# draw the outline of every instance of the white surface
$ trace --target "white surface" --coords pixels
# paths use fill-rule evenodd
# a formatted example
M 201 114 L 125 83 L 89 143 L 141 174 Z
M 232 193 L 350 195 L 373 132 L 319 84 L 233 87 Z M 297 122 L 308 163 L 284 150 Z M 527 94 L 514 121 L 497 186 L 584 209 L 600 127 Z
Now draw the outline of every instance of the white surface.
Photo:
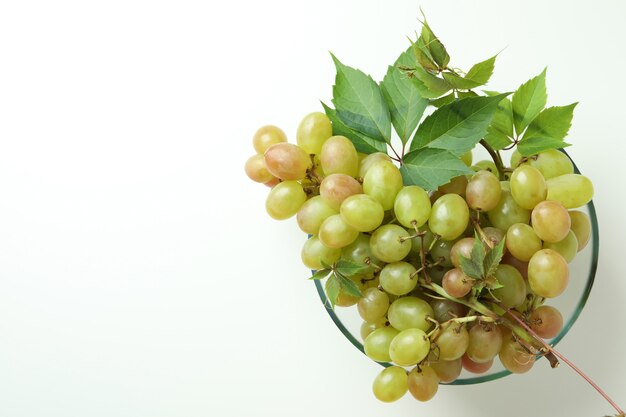
M 612 410 L 566 366 L 554 371 L 542 364 L 526 375 L 471 387 L 443 387 L 433 401 L 422 405 L 407 397 L 395 404 L 379 404 L 370 393 L 371 382 L 379 368 L 354 349 L 326 316 L 298 256 L 303 238 L 294 221 L 274 222 L 264 213 L 265 188 L 249 182 L 243 173 L 243 162 L 252 153 L 251 136 L 258 126 L 268 123 L 280 124 L 293 140 L 298 120 L 330 97 L 334 71 L 328 52 L 380 79 L 418 25 L 419 2 L 451 53 L 454 65 L 464 68 L 501 50 L 491 88 L 510 91 L 548 65 L 549 104 L 580 102 L 571 133 L 572 155 L 596 186 L 595 201 L 601 224 L 601 257 L 596 285 L 584 313 L 560 348 L 625 406 L 626 347 L 623 264 L 626 223 L 623 212 L 624 156 L 624 54 L 626 2 L 601 0 L 590 2 L 552 1 L 341 1 L 293 2 L 268 0 L 261 2 L 118 1 L 100 2 L 3 2 L 0 8 L 0 359 L 0 417 L 306 416 L 335 415 L 384 416 L 601 416 Z

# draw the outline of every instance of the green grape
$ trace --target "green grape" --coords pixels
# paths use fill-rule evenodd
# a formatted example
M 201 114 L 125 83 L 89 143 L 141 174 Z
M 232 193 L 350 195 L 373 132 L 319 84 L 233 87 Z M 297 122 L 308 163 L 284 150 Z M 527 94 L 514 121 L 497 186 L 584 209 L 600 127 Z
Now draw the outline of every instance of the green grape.
M 511 193 L 514 200 L 520 207 L 531 210 L 539 203 L 547 198 L 547 187 L 545 179 L 539 170 L 529 165 L 522 165 L 513 171 L 510 181 Z
M 575 210 L 569 211 L 571 222 L 571 231 L 573 231 L 576 236 L 578 244 L 578 251 L 581 251 L 588 244 L 591 234 L 591 223 L 588 215 L 583 212 Z
M 433 398 L 437 392 L 439 384 L 439 378 L 436 372 L 429 366 L 420 366 L 422 367 L 417 367 L 410 371 L 408 375 L 408 389 L 412 396 L 419 401 L 425 402 Z
M 561 294 L 567 286 L 569 278 L 569 269 L 566 260 L 557 252 L 551 249 L 542 249 L 533 255 L 528 264 L 528 282 L 532 291 L 537 295 L 547 298 L 552 298 Z
M 369 288 L 363 292 L 363 297 L 358 302 L 357 307 L 359 314 L 364 321 L 373 322 L 381 318 L 385 317 L 389 306 L 389 298 L 387 294 L 377 288 Z
M 355 229 L 361 232 L 369 232 L 379 227 L 383 221 L 384 213 L 383 209 L 379 202 L 365 194 L 356 194 L 345 199 L 340 206 L 340 213 L 343 220 Z
M 468 178 L 464 175 L 462 175 L 453 178 L 446 184 L 439 186 L 438 190 L 442 195 L 447 194 L 457 194 L 465 198 L 466 194 L 466 190 L 468 182 Z
M 380 161 L 384 161 L 391 162 L 390 158 L 386 153 L 377 152 L 365 156 L 360 162 L 359 169 L 359 178 L 364 178 L 366 174 L 373 165 Z
M 332 127 L 330 119 L 324 113 L 318 112 L 313 112 L 304 117 L 298 127 L 296 135 L 297 144 L 309 154 L 320 154 L 323 145 L 326 140 L 332 136 Z
M 470 150 L 460 156 L 461 161 L 468 167 L 472 165 L 472 159 L 473 159 L 472 155 L 472 151 Z
M 326 246 L 330 248 L 341 248 L 346 246 L 353 242 L 358 236 L 360 233 L 345 223 L 339 214 L 335 214 L 324 220 L 320 227 L 318 236 L 321 242 Z
M 499 353 L 502 343 L 502 335 L 500 329 L 496 326 L 492 324 L 478 324 L 473 326 L 469 332 L 469 342 L 466 354 L 467 354 L 468 358 L 477 363 L 485 363 L 490 361 Z
M 385 402 L 392 402 L 396 401 L 405 395 L 408 389 L 408 379 L 406 369 L 396 366 L 391 366 L 380 372 L 373 382 L 373 393 L 378 400 Z
M 476 374 L 481 374 L 486 372 L 492 367 L 493 363 L 493 359 L 483 363 L 478 363 L 469 358 L 469 357 L 466 353 L 461 359 L 462 364 L 463 368 L 469 372 Z
M 390 357 L 393 362 L 401 366 L 409 366 L 414 365 L 426 358 L 430 350 L 430 341 L 426 334 L 423 330 L 415 328 L 410 328 L 402 331 L 395 336 L 390 345 L 389 350 Z
M 437 266 L 428 267 L 427 270 L 428 274 L 431 279 L 431 281 L 439 285 L 441 285 L 444 276 L 447 271 L 447 268 L 440 265 L 435 265 Z
M 521 273 L 522 277 L 526 280 L 528 279 L 528 263 L 520 260 L 516 258 L 507 251 L 503 256 L 501 262 L 502 264 L 506 264 L 510 265 L 514 267 Z
M 296 181 L 285 181 L 278 184 L 270 190 L 266 200 L 266 210 L 271 217 L 277 220 L 283 220 L 291 217 L 297 213 L 306 200 L 307 197 L 301 185 Z
M 430 252 L 432 257 L 435 262 L 439 262 L 439 265 L 450 268 L 453 265 L 451 261 L 451 250 L 455 243 L 455 241 L 441 240 L 441 239 L 436 241 Z
M 300 180 L 304 178 L 308 169 L 312 164 L 310 157 L 306 152 L 296 145 L 288 143 L 279 143 L 271 146 L 264 152 L 264 161 L 269 172 L 273 175 L 283 180 Z
M 552 249 L 556 251 L 563 256 L 563 257 L 568 263 L 572 261 L 576 255 L 578 248 L 578 242 L 576 236 L 574 232 L 570 230 L 564 239 L 558 242 L 552 243 L 548 242 L 544 242 L 543 248 L 547 248 Z
M 404 186 L 398 193 L 395 199 L 394 206 L 394 213 L 399 223 L 408 228 L 420 227 L 426 223 L 430 215 L 431 209 L 431 205 L 429 195 L 425 190 L 418 186 Z
M 305 202 L 297 213 L 296 217 L 298 225 L 303 232 L 313 235 L 317 234 L 321 225 L 324 220 L 332 215 L 337 214 L 337 211 L 330 207 L 326 201 L 320 196 L 314 196 Z
M 375 330 L 368 335 L 364 342 L 364 350 L 366 355 L 373 360 L 379 362 L 389 362 L 391 359 L 389 355 L 389 347 L 393 339 L 393 338 L 400 332 L 391 326 L 386 326 Z
M 529 318 L 530 328 L 541 337 L 545 339 L 551 339 L 557 336 L 563 327 L 563 318 L 560 312 L 554 307 L 546 305 L 543 305 L 536 308 L 531 314 Z
M 530 219 L 530 211 L 521 207 L 516 203 L 511 194 L 509 184 L 508 182 L 501 182 L 502 191 L 500 200 L 495 208 L 488 212 L 488 217 L 492 225 L 502 230 L 507 230 L 512 225 L 516 223 L 529 223 Z
M 421 254 L 422 240 L 426 252 L 434 240 L 434 235 L 429 229 L 426 223 L 419 228 L 421 232 L 425 234 L 421 237 L 411 239 L 411 252 L 417 256 L 417 259 L 421 259 L 420 254 Z M 411 234 L 415 233 L 415 229 L 411 227 L 408 229 L 408 233 Z
M 462 371 L 462 365 L 460 357 L 459 359 L 451 361 L 441 361 L 433 362 L 429 365 L 436 373 L 439 378 L 440 382 L 445 383 L 450 383 L 456 380 L 460 375 Z
M 592 182 L 585 176 L 578 174 L 567 174 L 552 178 L 547 181 L 547 200 L 559 201 L 567 209 L 580 207 L 590 202 L 593 197 L 594 191 Z
M 434 312 L 431 306 L 425 301 L 419 298 L 410 296 L 398 298 L 398 299 L 392 302 L 388 310 L 388 319 L 392 326 L 397 329 L 402 331 L 407 329 L 414 328 L 420 329 L 424 331 L 428 331 L 432 324 L 425 317 L 434 317 Z
M 402 177 L 398 168 L 393 163 L 386 161 L 378 161 L 369 168 L 363 179 L 363 187 L 364 193 L 372 197 L 381 203 L 384 210 L 389 210 L 393 208 L 396 196 L 403 186 Z
M 466 228 L 469 221 L 469 209 L 464 199 L 458 195 L 454 194 L 445 194 L 436 200 L 432 207 L 431 213 L 428 224 L 431 231 L 440 236 L 445 240 L 453 240 L 460 236 Z
M 267 183 L 275 178 L 267 169 L 263 155 L 255 154 L 248 159 L 245 164 L 244 168 L 247 176 L 252 180 L 259 183 Z
M 571 221 L 568 211 L 561 203 L 554 201 L 543 201 L 534 208 L 531 216 L 533 229 L 539 238 L 546 242 L 550 242 L 554 243 L 563 240 L 567 235 L 570 229 Z
M 540 171 L 546 180 L 565 174 L 574 174 L 574 168 L 572 163 L 568 156 L 561 152 L 555 149 L 551 149 L 542 152 L 534 156 L 529 158 L 527 163 Z
M 375 330 L 386 326 L 388 322 L 386 316 L 372 322 L 365 321 L 361 324 L 360 331 L 361 338 L 363 341 Z
M 495 208 L 500 200 L 502 192 L 500 182 L 497 176 L 491 172 L 482 170 L 473 175 L 467 184 L 465 196 L 466 196 L 467 204 L 472 209 L 480 211 L 489 211 Z
M 416 287 L 418 278 L 415 274 L 417 269 L 412 265 L 406 262 L 399 261 L 397 262 L 389 263 L 380 271 L 380 284 L 385 291 L 393 295 L 406 295 Z
M 343 248 L 341 258 L 356 264 L 365 265 L 370 262 L 378 266 L 381 262 L 372 254 L 370 246 L 370 236 L 365 234 L 359 234 L 356 240 L 349 245 Z M 372 266 L 354 278 L 360 279 L 364 277 L 368 277 L 375 271 L 375 267 Z
M 322 262 L 328 265 L 331 265 L 338 261 L 341 255 L 341 249 L 331 248 L 324 246 L 316 236 L 313 236 L 305 242 L 301 252 L 302 263 L 309 268 L 315 270 L 323 269 Z
M 373 232 L 370 242 L 370 247 L 374 256 L 384 262 L 390 263 L 399 261 L 406 257 L 411 249 L 411 242 L 409 238 L 409 234 L 403 227 L 396 225 L 383 225 Z
M 460 269 L 461 256 L 468 258 L 471 258 L 471 252 L 473 247 L 474 241 L 474 237 L 466 237 L 468 238 L 463 238 L 455 242 L 451 249 L 450 254 L 450 260 L 453 266 Z
M 503 343 L 499 354 L 499 358 L 503 366 L 509 371 L 515 374 L 521 374 L 530 370 L 534 364 L 535 360 L 535 355 L 527 352 L 516 340 L 509 337 Z
M 506 307 L 511 309 L 520 306 L 525 301 L 527 292 L 525 281 L 520 272 L 513 266 L 505 264 L 501 264 L 496 268 L 495 276 L 497 280 L 502 286 L 502 287 L 492 290 L 493 295 Z
M 468 294 L 471 290 L 473 285 L 473 280 L 464 274 L 460 268 L 454 268 L 447 271 L 442 280 L 442 286 L 445 291 L 451 296 L 457 298 L 461 298 Z
M 480 161 L 479 161 L 471 167 L 471 169 L 477 172 L 483 170 L 489 171 L 495 175 L 498 175 L 498 171 L 496 166 L 494 162 L 489 160 L 482 160 Z
M 335 301 L 335 306 L 344 307 L 349 307 L 354 305 L 358 302 L 359 298 L 352 295 L 347 292 L 343 286 L 339 292 L 336 300 Z M 328 290 L 328 286 L 331 280 L 326 280 L 325 287 L 326 292 L 327 296 L 329 292 Z
M 452 323 L 443 329 L 435 341 L 439 349 L 439 360 L 450 361 L 460 359 L 466 351 L 469 344 L 469 333 L 464 325 Z
M 488 242 L 490 242 L 494 247 L 499 244 L 501 240 L 505 237 L 504 231 L 496 227 L 483 227 L 483 233 Z M 487 251 L 489 246 L 483 242 Z
M 331 174 L 323 179 L 320 185 L 320 194 L 329 206 L 338 212 L 343 201 L 350 196 L 364 193 L 360 183 L 356 179 L 344 174 Z
M 510 226 L 506 234 L 506 239 L 505 243 L 508 250 L 515 258 L 525 262 L 529 261 L 533 254 L 542 248 L 542 242 L 530 225 L 522 223 L 517 223 Z
M 359 163 L 357 152 L 354 146 L 350 140 L 343 136 L 332 136 L 325 141 L 322 147 L 320 155 L 320 159 L 322 167 L 326 175 L 335 174 L 343 174 L 355 177 L 358 175 Z
M 432 309 L 434 313 L 434 317 L 438 322 L 442 323 L 456 317 L 463 317 L 467 314 L 468 310 L 466 306 L 447 299 L 433 299 L 430 303 Z
M 253 137 L 253 144 L 254 148 L 258 154 L 264 154 L 267 149 L 271 146 L 278 143 L 287 142 L 287 138 L 284 132 L 280 128 L 271 125 L 267 125 L 263 126 L 257 130 Z
M 520 163 L 522 159 L 522 156 L 516 148 L 512 153 L 510 159 L 510 167 L 514 169 L 517 168 Z

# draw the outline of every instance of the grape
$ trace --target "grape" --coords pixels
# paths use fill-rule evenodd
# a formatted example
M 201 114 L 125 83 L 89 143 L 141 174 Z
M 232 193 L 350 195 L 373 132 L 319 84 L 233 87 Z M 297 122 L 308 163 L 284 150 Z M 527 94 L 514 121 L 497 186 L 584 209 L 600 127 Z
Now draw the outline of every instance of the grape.
M 384 212 L 380 203 L 371 197 L 365 194 L 357 194 L 346 198 L 342 203 L 340 207 L 340 213 L 343 220 L 355 229 L 361 232 L 366 232 L 371 231 L 379 227 L 383 220 Z
M 456 242 L 452 241 L 442 240 L 441 239 L 436 241 L 430 252 L 430 253 L 434 261 L 439 262 L 439 265 L 446 267 L 450 267 L 453 265 L 451 261 L 451 250 Z
M 390 357 L 393 362 L 401 366 L 409 366 L 417 364 L 426 358 L 430 350 L 430 341 L 426 334 L 423 330 L 415 328 L 410 328 L 402 331 L 395 336 L 390 345 L 389 350 Z
M 547 187 L 546 182 L 540 171 L 533 167 L 526 165 L 522 165 L 514 170 L 510 180 L 511 194 L 515 201 L 520 207 L 531 210 L 540 202 L 546 199 L 547 193 Z
M 353 306 L 358 302 L 359 298 L 348 293 L 344 287 L 341 287 L 338 294 L 335 302 L 335 306 L 346 307 Z M 325 289 L 327 296 L 329 293 L 328 287 L 332 280 L 328 279 L 325 284 Z
M 439 186 L 438 190 L 442 195 L 447 194 L 457 194 L 465 198 L 466 196 L 466 190 L 468 183 L 468 179 L 465 175 L 461 175 L 453 178 L 447 183 L 443 185 Z
M 541 152 L 535 156 L 529 158 L 528 163 L 540 171 L 545 179 L 547 180 L 551 178 L 566 174 L 571 174 L 575 171 L 573 165 L 567 155 L 555 149 L 552 149 Z
M 322 147 L 320 155 L 320 159 L 322 167 L 326 175 L 335 174 L 343 174 L 355 177 L 358 175 L 359 163 L 357 152 L 354 146 L 350 140 L 343 136 L 332 136 L 325 141 Z
M 393 208 L 396 196 L 403 186 L 402 177 L 398 168 L 393 163 L 386 161 L 378 161 L 369 168 L 363 179 L 363 189 L 365 194 L 369 195 L 381 203 L 384 210 L 389 210 Z
M 467 184 L 466 191 L 466 198 L 468 206 L 474 210 L 483 211 L 489 211 L 495 208 L 501 197 L 501 187 L 500 182 L 494 174 L 488 171 L 482 170 L 476 173 Z
M 548 242 L 544 242 L 543 247 L 555 250 L 562 255 L 566 262 L 571 262 L 574 258 L 578 250 L 578 242 L 576 236 L 573 231 L 570 230 L 564 239 L 558 242 L 552 243 Z
M 364 342 L 364 350 L 366 355 L 373 360 L 379 362 L 387 362 L 391 360 L 389 353 L 389 347 L 393 339 L 393 338 L 400 332 L 393 327 L 387 326 L 375 330 L 368 335 Z
M 365 321 L 361 324 L 360 331 L 361 339 L 364 340 L 375 330 L 386 326 L 388 322 L 386 316 L 372 322 Z
M 359 234 L 356 240 L 342 249 L 342 259 L 358 264 L 365 265 L 370 261 L 374 264 L 377 265 L 381 262 L 372 254 L 370 246 L 370 236 L 365 234 Z M 367 276 L 374 272 L 376 268 L 372 267 L 363 272 L 363 276 Z M 361 279 L 361 274 L 356 277 Z
M 493 295 L 500 300 L 503 305 L 508 308 L 514 308 L 519 306 L 525 301 L 527 292 L 525 281 L 520 272 L 513 266 L 505 264 L 501 264 L 496 268 L 495 277 L 502 286 L 502 287 L 492 290 Z
M 270 125 L 260 127 L 253 136 L 253 144 L 254 148 L 258 154 L 264 154 L 267 149 L 271 146 L 278 143 L 287 142 L 287 138 L 284 132 L 280 128 Z
M 394 204 L 394 213 L 399 223 L 408 228 L 420 227 L 426 223 L 430 215 L 431 209 L 431 205 L 429 195 L 425 190 L 418 186 L 406 186 L 401 189 L 396 196 Z
M 331 174 L 323 179 L 320 185 L 320 194 L 330 207 L 334 209 L 338 212 L 343 201 L 350 196 L 363 193 L 363 189 L 360 183 L 356 179 L 344 174 Z
M 377 288 L 369 288 L 363 292 L 363 297 L 358 302 L 357 306 L 359 314 L 364 321 L 373 322 L 384 317 L 387 312 L 389 305 L 389 298 L 387 294 Z
M 302 263 L 309 268 L 314 270 L 318 270 L 323 268 L 322 262 L 328 265 L 332 265 L 339 260 L 341 253 L 341 249 L 329 248 L 323 245 L 316 236 L 313 236 L 307 240 L 303 246 L 301 253 Z
M 447 268 L 440 265 L 434 265 L 436 266 L 428 267 L 427 270 L 428 274 L 431 279 L 431 281 L 438 284 L 439 285 L 441 285 L 443 278 L 443 277 L 447 271 Z
M 492 324 L 478 324 L 473 326 L 469 332 L 469 342 L 466 353 L 469 359 L 477 363 L 485 363 L 490 361 L 499 353 L 502 343 L 502 335 L 500 329 L 496 326 Z
M 505 237 L 504 231 L 496 227 L 483 227 L 483 233 L 485 236 L 487 242 L 490 242 L 493 247 L 499 244 L 501 240 Z M 490 245 L 486 245 L 485 250 Z
M 439 378 L 440 382 L 445 383 L 449 383 L 455 381 L 460 375 L 462 371 L 462 365 L 460 357 L 459 359 L 451 361 L 441 361 L 433 362 L 429 365 L 436 373 Z
M 503 343 L 499 354 L 499 358 L 503 366 L 512 373 L 519 374 L 525 373 L 531 369 L 535 361 L 535 357 L 533 354 L 529 353 L 515 340 L 509 337 Z
M 268 187 L 272 188 L 276 185 L 281 182 L 279 178 L 273 177 L 272 178 L 270 181 L 264 183 L 264 185 L 268 186 Z
M 521 261 L 513 256 L 507 251 L 502 257 L 501 264 L 507 264 L 515 267 L 521 274 L 524 279 L 528 280 L 528 262 Z
M 360 162 L 359 168 L 359 172 L 358 176 L 361 178 L 364 178 L 366 174 L 373 165 L 380 161 L 384 161 L 391 162 L 390 157 L 386 154 L 381 152 L 377 152 L 365 156 Z
M 434 317 L 434 312 L 431 306 L 425 301 L 419 298 L 411 296 L 407 296 L 398 299 L 392 302 L 388 311 L 388 319 L 392 326 L 397 329 L 402 331 L 411 328 L 416 328 L 424 331 L 428 331 L 432 324 L 425 317 Z
M 422 240 L 426 252 L 434 240 L 434 234 L 430 230 L 426 223 L 420 227 L 420 232 L 425 234 L 421 237 L 418 237 L 411 239 L 411 253 L 413 253 L 421 260 L 421 254 Z M 414 228 L 411 228 L 407 231 L 411 234 L 415 233 Z
M 481 160 L 476 163 L 476 164 L 471 166 L 471 169 L 477 172 L 483 170 L 489 171 L 495 175 L 497 175 L 498 171 L 496 166 L 494 162 L 490 160 Z
M 296 137 L 297 143 L 303 150 L 309 154 L 320 154 L 322 146 L 326 140 L 332 136 L 332 127 L 330 119 L 324 114 L 320 112 L 313 112 L 304 117 L 300 123 L 297 130 Z
M 502 230 L 507 230 L 512 225 L 516 223 L 529 223 L 530 219 L 530 211 L 521 207 L 516 203 L 511 194 L 508 182 L 501 182 L 502 191 L 500 200 L 495 208 L 488 212 L 488 218 L 494 226 Z
M 469 209 L 464 199 L 458 195 L 454 194 L 445 194 L 437 199 L 432 207 L 431 214 L 428 222 L 430 230 L 434 233 L 439 235 L 445 240 L 453 240 L 460 236 L 466 228 L 469 221 Z
M 442 286 L 445 291 L 451 296 L 457 298 L 461 298 L 468 294 L 471 290 L 473 285 L 473 280 L 464 274 L 461 269 L 457 268 L 453 268 L 448 271 L 444 276 L 442 282 Z
M 409 238 L 409 234 L 403 227 L 396 225 L 384 225 L 375 230 L 371 237 L 370 243 L 370 247 L 374 256 L 383 261 L 389 263 L 399 261 L 406 257 L 411 249 L 411 242 Z
M 554 307 L 546 305 L 543 305 L 536 308 L 530 315 L 529 320 L 531 329 L 541 337 L 546 339 L 550 339 L 556 337 L 563 327 L 563 318 L 560 312 Z
M 573 231 L 576 236 L 578 244 L 578 251 L 581 251 L 588 243 L 590 238 L 591 232 L 591 223 L 588 215 L 583 212 L 575 210 L 569 211 L 571 222 L 571 231 Z
M 434 317 L 438 322 L 442 323 L 453 318 L 459 317 L 463 317 L 467 314 L 468 310 L 466 306 L 447 299 L 433 299 L 430 303 L 434 313 Z
M 511 155 L 510 160 L 510 167 L 514 169 L 517 168 L 520 163 L 522 159 L 522 156 L 516 148 Z
M 321 225 L 324 220 L 332 215 L 337 214 L 337 211 L 330 207 L 321 196 L 314 196 L 305 202 L 297 213 L 296 217 L 298 225 L 303 232 L 313 235 L 317 234 Z
M 346 246 L 353 242 L 358 236 L 360 233 L 345 223 L 339 214 L 335 214 L 324 220 L 320 227 L 318 236 L 321 242 L 326 246 L 330 248 L 341 248 Z
M 466 351 L 469 343 L 469 333 L 464 325 L 455 323 L 451 323 L 440 333 L 436 340 L 437 345 L 439 349 L 439 360 L 449 361 L 459 359 L 460 359 Z
M 468 166 L 468 167 L 472 165 L 472 151 L 470 150 L 460 156 L 460 158 L 465 165 Z
M 273 180 L 275 178 L 266 168 L 264 159 L 263 155 L 255 154 L 246 161 L 244 169 L 248 177 L 252 180 L 259 183 L 266 183 Z
M 408 389 L 414 398 L 424 402 L 429 400 L 434 397 L 438 390 L 439 378 L 436 372 L 429 366 L 420 366 L 422 367 L 417 367 L 408 373 Z
M 291 217 L 297 213 L 306 200 L 307 197 L 301 185 L 296 181 L 285 181 L 278 184 L 270 190 L 266 200 L 266 210 L 271 217 L 277 220 L 283 220 Z
M 373 385 L 373 393 L 378 400 L 385 402 L 392 402 L 396 401 L 405 395 L 408 389 L 408 377 L 405 369 L 397 366 L 393 366 L 383 369 L 375 379 Z
M 380 272 L 380 284 L 385 291 L 394 295 L 403 295 L 407 294 L 415 288 L 417 284 L 417 276 L 415 276 L 416 268 L 407 262 L 400 261 L 387 264 Z
M 569 269 L 566 261 L 559 253 L 551 249 L 542 249 L 533 255 L 528 264 L 528 280 L 531 290 L 536 294 L 542 297 L 548 298 L 552 298 L 561 294 L 567 286 L 569 278 Z
M 552 178 L 547 181 L 548 192 L 547 193 L 547 200 L 552 200 L 560 202 L 565 208 L 576 208 L 585 205 L 592 199 L 594 192 L 593 186 L 590 180 L 585 176 L 578 174 L 567 174 Z
M 567 235 L 570 229 L 571 224 L 571 220 L 568 212 L 564 206 L 558 202 L 554 201 L 543 201 L 534 208 L 531 215 L 532 222 L 532 226 L 538 237 L 547 242 L 558 242 L 564 239 Z
M 283 180 L 300 180 L 304 178 L 308 169 L 311 165 L 311 160 L 309 156 L 306 152 L 296 145 L 288 143 L 279 143 L 269 147 L 264 154 L 264 161 L 269 172 L 273 175 Z
M 529 261 L 533 254 L 542 248 L 542 242 L 530 225 L 522 223 L 517 223 L 509 227 L 506 236 L 506 247 L 513 256 L 522 261 Z
M 464 369 L 471 373 L 480 374 L 484 373 L 492 367 L 493 363 L 493 359 L 483 363 L 479 363 L 472 361 L 466 353 L 461 359 L 462 365 Z
M 453 266 L 460 269 L 461 256 L 468 258 L 471 258 L 471 252 L 473 247 L 474 241 L 474 237 L 466 237 L 468 238 L 463 238 L 454 243 L 451 249 L 450 254 L 450 260 Z

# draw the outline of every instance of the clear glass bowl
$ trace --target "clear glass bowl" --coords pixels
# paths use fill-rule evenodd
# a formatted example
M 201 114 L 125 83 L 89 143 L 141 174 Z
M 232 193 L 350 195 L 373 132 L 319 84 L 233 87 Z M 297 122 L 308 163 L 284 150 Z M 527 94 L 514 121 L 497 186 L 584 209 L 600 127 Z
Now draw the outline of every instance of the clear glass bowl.
M 592 231 L 589 243 L 575 258 L 570 264 L 570 277 L 568 286 L 564 293 L 553 299 L 547 300 L 546 304 L 556 307 L 563 314 L 564 326 L 560 333 L 554 338 L 548 341 L 551 345 L 555 345 L 566 335 L 581 313 L 590 294 L 593 284 L 597 268 L 599 251 L 599 233 L 597 219 L 593 201 L 583 207 L 575 209 L 587 213 L 591 221 Z M 358 314 L 356 307 L 339 307 L 332 309 L 324 291 L 323 285 L 319 280 L 315 280 L 315 286 L 324 307 L 332 320 L 348 340 L 359 350 L 364 353 L 363 343 L 360 339 L 360 327 L 362 320 Z M 494 360 L 494 365 L 486 373 L 478 375 L 470 373 L 464 370 L 459 378 L 449 385 L 463 385 L 476 384 L 501 378 L 511 374 L 500 364 L 499 360 Z M 385 367 L 392 366 L 388 363 L 379 363 Z M 574 163 L 575 172 L 580 173 L 578 169 Z

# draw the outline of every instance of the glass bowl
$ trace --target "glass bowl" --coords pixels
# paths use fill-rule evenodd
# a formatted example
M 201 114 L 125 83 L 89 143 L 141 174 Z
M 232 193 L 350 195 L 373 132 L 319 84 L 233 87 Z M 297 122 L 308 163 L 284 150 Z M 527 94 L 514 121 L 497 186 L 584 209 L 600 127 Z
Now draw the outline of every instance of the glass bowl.
M 585 248 L 579 252 L 570 264 L 570 277 L 567 289 L 558 297 L 547 300 L 546 304 L 556 307 L 561 312 L 564 322 L 563 328 L 557 336 L 547 341 L 552 345 L 556 345 L 569 331 L 583 310 L 592 288 L 597 268 L 599 249 L 599 233 L 596 212 L 592 201 L 585 206 L 575 209 L 585 212 L 590 218 L 592 230 L 590 240 Z M 334 323 L 347 339 L 360 351 L 365 353 L 360 335 L 360 326 L 363 321 L 358 314 L 356 307 L 338 307 L 332 309 L 320 280 L 314 280 L 315 286 L 324 308 Z M 486 372 L 482 374 L 472 374 L 464 369 L 459 377 L 448 385 L 465 385 L 481 383 L 505 377 L 511 373 L 502 366 L 498 360 L 494 360 L 493 366 Z M 389 363 L 379 363 L 383 367 L 393 366 Z M 580 172 L 574 162 L 574 170 L 576 174 Z

